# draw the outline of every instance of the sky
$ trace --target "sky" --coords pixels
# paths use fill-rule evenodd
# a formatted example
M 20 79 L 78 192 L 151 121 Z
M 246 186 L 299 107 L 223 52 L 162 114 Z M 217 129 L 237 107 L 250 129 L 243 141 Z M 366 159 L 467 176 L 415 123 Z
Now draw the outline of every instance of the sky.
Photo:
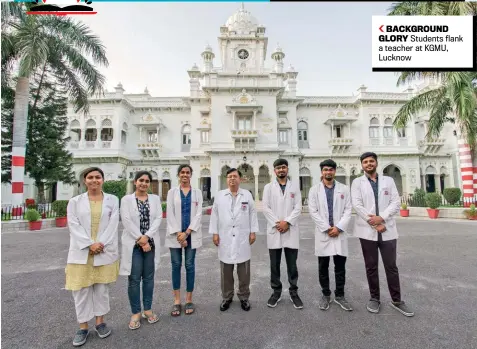
M 200 55 L 206 44 L 210 44 L 216 54 L 214 66 L 221 66 L 218 48 L 219 29 L 240 7 L 242 3 L 146 3 L 99 3 L 93 1 L 92 7 L 99 13 L 92 16 L 82 16 L 77 18 L 87 24 L 106 46 L 109 67 L 100 71 L 107 77 L 107 89 L 111 91 L 121 81 L 126 93 L 142 93 L 146 86 L 152 96 L 189 96 L 189 78 L 187 72 L 195 62 L 201 67 L 202 60 Z M 246 3 L 245 7 L 261 24 L 265 25 L 268 44 L 266 67 L 272 68 L 271 54 L 278 42 L 285 54 L 285 68 L 292 64 L 298 72 L 297 94 L 301 96 L 314 96 L 353 95 L 362 83 L 372 92 L 400 92 L 405 90 L 405 86 L 396 87 L 397 73 L 371 72 L 371 23 L 373 15 L 386 15 L 392 3 L 377 2 L 303 3 Z

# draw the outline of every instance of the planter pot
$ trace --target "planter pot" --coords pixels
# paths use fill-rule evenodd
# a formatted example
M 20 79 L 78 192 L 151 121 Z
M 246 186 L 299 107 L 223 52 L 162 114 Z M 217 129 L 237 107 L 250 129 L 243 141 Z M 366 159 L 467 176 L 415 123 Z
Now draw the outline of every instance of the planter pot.
M 403 217 L 409 217 L 409 211 L 408 209 L 404 210 L 405 209 L 400 209 L 400 216 Z
M 40 221 L 33 221 L 29 222 L 29 226 L 30 230 L 41 230 L 42 222 L 42 220 L 38 220 Z
M 166 218 L 167 216 L 166 212 L 162 212 L 162 218 Z
M 469 216 L 468 219 L 471 220 L 477 220 L 477 216 Z
M 23 207 L 16 207 L 12 209 L 12 216 L 22 216 L 23 213 L 22 208 Z
M 211 215 L 212 211 L 212 208 L 207 208 L 206 213 L 206 215 Z
M 439 209 L 432 209 L 428 208 L 427 210 L 429 218 L 433 219 L 437 219 L 439 214 Z
M 67 225 L 67 217 L 58 217 L 55 219 L 56 225 L 56 227 L 66 227 Z

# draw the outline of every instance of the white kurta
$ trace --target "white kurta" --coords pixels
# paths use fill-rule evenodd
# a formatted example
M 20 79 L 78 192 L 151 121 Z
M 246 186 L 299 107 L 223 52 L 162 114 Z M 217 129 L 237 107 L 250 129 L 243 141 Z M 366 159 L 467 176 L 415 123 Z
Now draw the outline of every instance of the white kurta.
M 70 199 L 67 208 L 67 221 L 70 234 L 70 245 L 67 260 L 67 264 L 87 264 L 89 252 L 89 248 L 94 242 L 91 237 L 91 210 L 88 193 L 84 193 Z M 108 265 L 113 263 L 119 259 L 118 244 L 119 206 L 119 201 L 117 197 L 111 194 L 103 193 L 102 212 L 97 235 L 97 241 L 104 244 L 103 252 L 94 256 L 94 266 Z
M 235 264 L 242 263 L 251 259 L 251 246 L 249 240 L 250 233 L 257 233 L 259 230 L 257 214 L 255 207 L 255 203 L 250 192 L 243 189 L 239 189 L 234 206 L 232 208 L 232 195 L 229 189 L 218 191 L 215 199 L 210 220 L 209 231 L 210 234 L 219 234 L 220 242 L 218 249 L 218 256 L 220 261 L 227 264 Z
M 267 247 L 270 249 L 276 249 L 287 248 L 298 249 L 300 236 L 298 221 L 301 214 L 302 206 L 302 201 L 300 187 L 290 180 L 287 180 L 285 192 L 282 192 L 279 182 L 275 179 L 264 187 L 263 196 L 263 212 L 267 222 Z M 289 230 L 285 233 L 280 233 L 276 228 L 276 222 L 283 220 L 289 222 Z
M 121 243 L 121 258 L 119 275 L 130 275 L 132 264 L 132 259 L 133 249 L 138 238 L 142 236 L 140 229 L 140 214 L 137 205 L 135 193 L 124 196 L 121 201 L 121 218 L 123 229 Z M 149 228 L 146 235 L 153 239 L 155 243 L 155 253 L 154 257 L 155 265 L 155 270 L 158 268 L 160 260 L 160 237 L 159 230 L 162 219 L 162 211 L 161 202 L 159 196 L 152 194 L 148 194 L 149 208 Z
M 351 219 L 352 207 L 349 188 L 343 184 L 335 181 L 335 185 L 333 199 L 333 222 L 335 226 L 343 231 L 336 237 L 329 237 L 327 230 L 331 227 L 329 223 L 329 215 L 327 199 L 324 184 L 321 182 L 310 189 L 308 205 L 310 215 L 315 224 L 315 256 L 330 256 L 339 255 L 348 257 L 348 243 L 347 239 L 349 232 L 349 224 Z
M 166 235 L 165 246 L 171 248 L 181 248 L 180 244 L 177 240 L 177 233 L 182 231 L 182 218 L 181 195 L 179 187 L 169 189 L 167 197 L 167 233 Z M 191 189 L 191 208 L 190 223 L 188 228 L 192 230 L 191 235 L 191 245 L 194 249 L 202 247 L 202 232 L 201 228 L 202 212 L 202 205 L 203 201 L 201 189 Z
M 370 214 L 375 216 L 375 199 L 373 190 L 367 176 L 364 175 L 354 180 L 351 187 L 352 205 L 357 214 L 354 223 L 354 234 L 356 237 L 374 241 L 378 241 L 378 232 L 367 223 Z M 398 239 L 398 233 L 396 223 L 394 216 L 397 215 L 400 209 L 400 197 L 394 181 L 391 177 L 385 176 L 378 176 L 378 198 L 379 216 L 383 218 L 386 231 L 381 233 L 383 241 Z

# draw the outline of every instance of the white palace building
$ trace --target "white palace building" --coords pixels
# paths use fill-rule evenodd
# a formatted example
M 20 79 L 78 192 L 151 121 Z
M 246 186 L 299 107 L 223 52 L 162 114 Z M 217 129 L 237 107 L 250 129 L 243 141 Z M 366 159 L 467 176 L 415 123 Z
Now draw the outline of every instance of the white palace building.
M 180 164 L 189 163 L 193 169 L 193 185 L 203 190 L 205 198 L 210 198 L 226 187 L 224 174 L 228 168 L 239 167 L 244 175 L 242 187 L 250 190 L 256 200 L 261 200 L 263 188 L 274 176 L 272 163 L 279 157 L 288 158 L 290 178 L 300 181 L 303 197 L 307 197 L 309 188 L 320 180 L 319 162 L 330 157 L 338 163 L 337 180 L 348 185 L 361 171 L 359 155 L 366 151 L 375 151 L 379 157 L 379 171 L 394 178 L 401 195 L 411 193 L 417 188 L 440 192 L 445 187 L 461 186 L 456 136 L 452 127 L 445 128 L 441 138 L 430 141 L 425 140 L 428 117 L 425 113 L 411 122 L 406 129 L 396 130 L 391 124 L 401 105 L 417 92 L 433 87 L 432 81 L 401 93 L 369 92 L 365 86 L 360 86 L 355 93 L 345 96 L 297 96 L 298 72 L 291 66 L 285 68 L 285 53 L 279 46 L 270 52 L 265 29 L 243 6 L 221 26 L 218 41 L 219 52 L 214 52 L 208 45 L 201 54 L 202 60 L 200 67 L 194 64 L 188 71 L 190 91 L 188 96 L 169 98 L 151 96 L 147 90 L 140 94 L 127 94 L 121 84 L 100 98 L 91 99 L 91 115 L 77 115 L 69 108 L 69 149 L 74 155 L 74 165 L 78 180 L 82 184 L 82 173 L 87 167 L 98 166 L 104 170 L 106 180 L 128 179 L 131 193 L 133 176 L 138 170 L 150 170 L 153 176 L 152 190 L 165 200 L 168 189 L 178 183 L 176 172 Z M 83 185 L 70 186 L 59 184 L 48 193 L 49 200 L 70 198 L 83 190 Z M 28 177 L 25 181 L 25 198 L 36 196 L 36 189 Z M 8 203 L 10 188 L 4 185 L 2 199 L 3 204 Z M 272 67 L 265 66 L 265 58 L 272 58 Z

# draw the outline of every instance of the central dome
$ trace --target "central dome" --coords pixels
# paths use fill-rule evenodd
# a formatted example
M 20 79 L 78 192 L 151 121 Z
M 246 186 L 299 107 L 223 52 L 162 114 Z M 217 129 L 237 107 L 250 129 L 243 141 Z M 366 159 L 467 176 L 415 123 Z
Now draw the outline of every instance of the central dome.
M 259 24 L 257 20 L 249 11 L 245 10 L 243 2 L 241 8 L 237 12 L 230 16 L 225 25 L 229 31 L 234 31 L 238 33 L 244 34 L 248 34 L 252 31 L 256 31 Z

